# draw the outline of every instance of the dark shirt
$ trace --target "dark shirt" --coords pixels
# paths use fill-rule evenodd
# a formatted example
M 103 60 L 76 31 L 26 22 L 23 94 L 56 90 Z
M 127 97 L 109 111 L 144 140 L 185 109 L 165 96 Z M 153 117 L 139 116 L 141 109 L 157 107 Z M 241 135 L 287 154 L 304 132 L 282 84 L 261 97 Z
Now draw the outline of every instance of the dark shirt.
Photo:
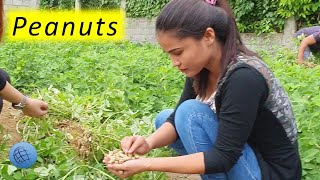
M 297 130 L 289 98 L 267 67 L 256 58 L 249 58 L 249 60 L 254 59 L 255 63 L 240 62 L 231 67 L 220 81 L 215 98 L 216 107 L 219 124 L 216 142 L 212 149 L 204 153 L 205 173 L 217 173 L 229 171 L 238 160 L 245 143 L 248 143 L 253 149 L 258 159 L 262 174 L 263 180 L 297 180 L 301 179 L 301 164 L 298 150 L 297 139 Z M 177 106 L 187 99 L 194 99 L 196 96 L 192 87 L 192 80 L 187 78 L 183 92 Z M 174 113 L 166 120 L 174 125 Z M 263 75 L 258 68 L 265 70 Z
M 0 90 L 1 92 L 4 88 L 6 84 L 6 79 L 1 73 L 0 76 Z
M 5 70 L 1 69 L 0 70 L 0 91 L 3 90 L 4 86 L 5 88 L 6 82 L 12 83 L 11 82 L 9 75 Z
M 306 38 L 307 37 L 311 35 L 315 38 L 316 42 L 315 44 L 309 46 L 310 50 L 314 53 L 320 52 L 320 26 L 312 26 L 314 27 L 304 28 L 299 30 L 296 34 L 296 36 L 298 36 L 304 34 Z

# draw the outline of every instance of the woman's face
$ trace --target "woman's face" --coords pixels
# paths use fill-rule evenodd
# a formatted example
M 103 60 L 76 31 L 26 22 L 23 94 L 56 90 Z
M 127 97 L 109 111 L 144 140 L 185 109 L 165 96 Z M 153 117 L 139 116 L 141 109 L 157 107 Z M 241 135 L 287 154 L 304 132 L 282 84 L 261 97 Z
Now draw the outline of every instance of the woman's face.
M 189 37 L 181 39 L 176 37 L 174 32 L 166 31 L 166 32 L 160 30 L 157 34 L 157 39 L 159 44 L 164 51 L 169 54 L 171 61 L 172 59 L 173 66 L 177 68 L 188 77 L 193 77 L 199 73 L 203 68 L 207 68 L 209 71 L 214 69 L 213 65 L 216 58 L 215 54 L 217 50 L 214 46 L 214 33 L 213 37 L 205 36 L 199 40 Z

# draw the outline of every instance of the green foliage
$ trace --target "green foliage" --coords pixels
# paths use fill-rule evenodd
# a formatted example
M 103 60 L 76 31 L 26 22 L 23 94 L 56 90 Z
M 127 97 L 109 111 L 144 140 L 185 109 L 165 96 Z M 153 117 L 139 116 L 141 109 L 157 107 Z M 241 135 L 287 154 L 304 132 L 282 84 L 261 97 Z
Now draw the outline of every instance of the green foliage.
M 284 26 L 284 19 L 278 16 L 277 11 L 278 5 L 278 1 L 274 1 L 244 0 L 232 0 L 228 2 L 233 8 L 238 24 L 240 32 L 250 32 L 263 33 L 276 31 L 277 32 L 281 32 Z M 126 10 L 128 17 L 146 17 L 151 18 L 157 16 L 161 10 L 169 0 L 152 1 L 138 0 L 131 0 L 126 2 Z
M 280 7 L 278 11 L 278 12 L 281 16 L 285 18 L 293 16 L 295 16 L 298 21 L 299 27 L 305 26 L 318 25 L 319 25 L 320 21 L 320 5 L 319 0 L 280 0 L 280 4 L 279 2 Z
M 7 157 L 8 147 L 5 140 L 10 137 L 0 140 L 0 177 L 7 179 L 56 179 L 118 179 L 106 170 L 102 163 L 103 154 L 108 151 L 119 147 L 119 142 L 123 136 L 135 134 L 146 136 L 154 131 L 153 120 L 157 112 L 174 106 L 180 95 L 184 80 L 183 76 L 172 67 L 169 59 L 158 46 L 147 44 L 134 44 L 126 42 L 122 43 L 7 43 L 0 47 L 0 59 L 2 67 L 10 73 L 14 86 L 31 96 L 43 99 L 50 104 L 50 112 L 47 117 L 43 119 L 25 118 L 19 122 L 24 128 L 20 130 L 23 140 L 34 144 L 39 154 L 36 164 L 30 169 L 17 169 L 11 165 Z M 295 65 L 297 53 L 280 48 L 275 52 L 260 52 L 260 54 L 270 67 L 288 92 L 292 102 L 299 129 L 299 143 L 303 166 L 303 179 L 317 179 L 320 175 L 319 171 L 320 163 L 320 124 L 318 119 L 320 115 L 320 98 L 319 93 L 320 83 L 318 79 L 320 75 L 320 66 L 311 69 Z M 76 123 L 92 134 L 91 152 L 88 158 L 79 157 L 74 148 L 68 144 L 68 135 L 57 127 L 57 123 L 66 120 Z M 164 173 L 143 173 L 128 179 L 164 179 Z M 150 156 L 167 156 L 170 152 L 164 149 L 159 149 L 151 152 Z M 0 126 L 0 132 L 4 133 L 2 126 Z
M 73 9 L 75 6 L 75 0 L 40 0 L 40 7 L 46 9 Z
M 266 33 L 275 31 L 276 32 L 282 32 L 284 25 L 284 20 L 294 15 L 298 23 L 298 28 L 302 27 L 314 25 L 319 25 L 320 21 L 320 5 L 319 0 L 265 0 L 261 1 L 257 0 L 231 0 L 227 2 L 229 2 L 234 12 L 238 25 L 240 32 L 247 32 Z
M 38 151 L 39 157 L 36 164 L 30 169 L 22 170 L 13 168 L 7 158 L 8 148 L 4 141 L 0 140 L 3 144 L 0 148 L 0 177 L 9 177 L 15 176 L 18 180 L 27 174 L 31 179 L 41 178 L 50 179 L 117 179 L 109 173 L 102 164 L 103 154 L 108 151 L 119 147 L 119 141 L 125 136 L 134 134 L 145 135 L 152 133 L 154 129 L 153 119 L 156 113 L 163 109 L 174 107 L 182 88 L 184 77 L 171 67 L 171 62 L 158 47 L 150 45 L 143 45 L 127 43 L 96 43 L 92 44 L 80 43 L 42 43 L 38 44 L 28 43 L 8 43 L 0 47 L 0 59 L 3 68 L 10 72 L 12 83 L 26 94 L 43 99 L 50 104 L 50 112 L 46 119 L 33 119 L 27 118 L 19 122 L 25 125 L 22 131 L 23 140 L 33 143 Z M 68 136 L 55 125 L 63 120 L 67 120 L 79 124 L 92 134 L 93 140 L 91 144 L 92 152 L 88 158 L 80 158 L 68 143 Z M 159 179 L 164 178 L 163 173 L 143 173 L 129 179 Z M 167 155 L 169 151 L 156 150 L 151 152 L 150 156 L 160 156 Z
M 99 8 L 97 9 L 110 8 L 116 8 L 120 7 L 120 0 L 81 0 L 81 8 L 86 9 L 94 9 Z
M 120 0 L 80 0 L 81 4 L 81 8 L 86 9 L 96 9 L 113 8 L 120 7 Z M 73 9 L 75 6 L 75 0 L 40 0 L 40 7 L 46 9 Z
M 159 14 L 161 10 L 169 1 L 170 0 L 159 0 L 155 1 L 149 0 L 127 0 L 126 3 L 126 10 L 128 17 L 145 17 L 150 18 L 155 17 Z
M 229 3 L 233 10 L 237 21 L 239 30 L 242 32 L 251 32 L 266 33 L 275 31 L 280 33 L 283 29 L 284 25 L 284 19 L 278 16 L 277 12 L 278 6 L 278 1 L 245 0 L 230 0 Z
M 172 94 L 178 89 L 158 84 L 166 80 L 167 75 L 172 74 L 170 60 L 164 61 L 165 55 L 158 49 L 150 45 L 136 45 L 128 43 L 116 44 L 118 43 L 96 44 L 72 43 L 72 47 L 67 43 L 54 44 L 55 48 L 50 48 L 50 44 L 11 43 L 10 46 L 1 46 L 3 52 L 0 56 L 1 59 L 13 59 L 10 61 L 2 61 L 2 66 L 6 67 L 13 78 L 12 80 L 16 87 L 20 89 L 33 90 L 33 88 L 43 88 L 51 85 L 58 89 L 63 89 L 69 86 L 75 89 L 75 93 L 80 94 L 84 93 L 95 94 L 104 91 L 106 87 L 113 89 L 120 89 L 125 94 L 130 106 L 134 109 L 141 109 L 141 107 L 146 110 L 152 109 L 157 106 L 156 110 L 160 110 L 165 105 L 157 101 L 161 98 Z M 181 80 L 181 76 L 174 75 L 175 79 L 168 79 L 175 84 L 177 80 Z M 150 78 L 159 80 L 158 83 L 150 82 Z M 142 100 L 141 93 L 145 96 Z M 144 68 L 147 66 L 151 68 Z M 136 91 L 143 90 L 143 92 Z

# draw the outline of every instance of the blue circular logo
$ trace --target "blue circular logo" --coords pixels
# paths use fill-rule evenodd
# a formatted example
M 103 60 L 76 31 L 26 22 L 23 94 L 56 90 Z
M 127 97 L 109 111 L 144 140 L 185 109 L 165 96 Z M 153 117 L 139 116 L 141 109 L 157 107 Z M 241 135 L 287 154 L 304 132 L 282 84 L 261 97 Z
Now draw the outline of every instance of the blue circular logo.
M 10 149 L 9 154 L 9 158 L 12 164 L 17 167 L 20 168 L 28 168 L 32 166 L 36 161 L 37 157 L 37 152 L 35 148 L 30 144 L 26 142 L 21 142 L 17 143 Z

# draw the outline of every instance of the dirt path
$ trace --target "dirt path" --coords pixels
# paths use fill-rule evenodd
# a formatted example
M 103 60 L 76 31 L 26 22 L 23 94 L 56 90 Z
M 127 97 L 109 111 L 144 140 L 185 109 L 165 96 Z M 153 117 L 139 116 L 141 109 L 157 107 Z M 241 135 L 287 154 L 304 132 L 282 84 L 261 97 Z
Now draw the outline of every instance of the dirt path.
M 21 139 L 20 135 L 17 131 L 16 129 L 16 125 L 19 119 L 19 112 L 11 107 L 11 103 L 4 101 L 3 109 L 1 114 L 0 115 L 0 123 L 3 127 L 4 129 L 2 134 L 0 134 L 0 141 L 2 141 L 3 136 L 9 135 L 11 137 L 8 141 L 8 145 L 10 146 L 20 141 Z
M 195 175 L 181 174 L 171 173 L 167 173 L 168 180 L 186 180 L 184 179 L 189 180 L 201 180 L 200 176 L 199 175 Z

